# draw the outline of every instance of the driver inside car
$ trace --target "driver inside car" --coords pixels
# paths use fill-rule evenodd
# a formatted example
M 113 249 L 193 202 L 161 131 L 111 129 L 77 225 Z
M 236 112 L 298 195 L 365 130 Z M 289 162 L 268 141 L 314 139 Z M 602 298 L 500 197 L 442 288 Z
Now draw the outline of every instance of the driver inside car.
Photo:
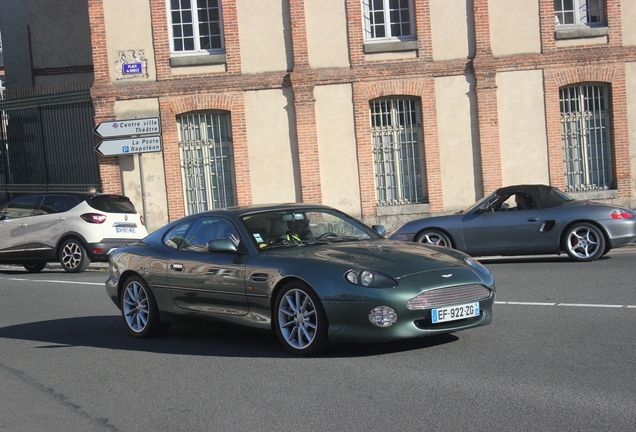
M 301 242 L 299 241 L 314 239 L 310 227 L 310 223 L 309 219 L 305 217 L 305 218 L 298 220 L 293 220 L 288 222 L 289 229 L 286 235 L 288 240 Z

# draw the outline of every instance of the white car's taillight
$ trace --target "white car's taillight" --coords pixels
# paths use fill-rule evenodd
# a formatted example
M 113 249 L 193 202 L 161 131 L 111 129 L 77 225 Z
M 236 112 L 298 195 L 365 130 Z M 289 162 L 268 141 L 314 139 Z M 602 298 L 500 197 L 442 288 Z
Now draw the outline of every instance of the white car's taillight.
M 91 213 L 85 213 L 87 214 L 82 214 L 80 217 L 85 221 L 89 223 L 100 224 L 104 223 L 106 221 L 107 217 L 107 216 L 101 214 Z

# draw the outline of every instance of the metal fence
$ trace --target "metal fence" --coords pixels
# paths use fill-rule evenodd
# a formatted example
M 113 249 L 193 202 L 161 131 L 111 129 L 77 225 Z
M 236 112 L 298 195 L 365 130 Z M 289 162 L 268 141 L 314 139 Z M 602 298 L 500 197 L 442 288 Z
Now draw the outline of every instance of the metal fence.
M 100 189 L 100 179 L 98 155 L 94 148 L 96 144 L 96 138 L 93 132 L 94 122 L 94 111 L 88 88 L 76 90 L 12 95 L 5 94 L 5 98 L 0 103 L 0 205 L 25 193 L 56 190 L 84 190 L 91 185 Z

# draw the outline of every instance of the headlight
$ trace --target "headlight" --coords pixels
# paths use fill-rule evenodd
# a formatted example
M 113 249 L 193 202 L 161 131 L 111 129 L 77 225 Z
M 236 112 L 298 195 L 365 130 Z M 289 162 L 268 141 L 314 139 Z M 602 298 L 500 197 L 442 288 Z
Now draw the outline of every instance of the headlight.
M 369 315 L 369 319 L 372 324 L 379 327 L 388 327 L 394 324 L 397 320 L 397 314 L 395 310 L 390 307 L 386 306 L 379 306 L 373 309 L 372 309 Z
M 352 284 L 365 287 L 378 288 L 391 288 L 396 286 L 398 283 L 391 278 L 381 273 L 368 270 L 351 269 L 345 273 L 345 279 Z
M 483 274 L 490 274 L 490 271 L 478 261 L 471 257 L 463 257 L 463 260 L 465 263 L 478 271 Z

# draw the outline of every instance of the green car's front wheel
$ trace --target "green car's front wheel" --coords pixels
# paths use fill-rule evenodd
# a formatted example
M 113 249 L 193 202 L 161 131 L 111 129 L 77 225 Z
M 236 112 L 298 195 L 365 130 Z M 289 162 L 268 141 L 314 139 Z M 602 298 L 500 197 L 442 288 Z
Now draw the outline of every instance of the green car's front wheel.
M 279 293 L 276 300 L 273 314 L 274 330 L 285 349 L 293 354 L 304 356 L 320 354 L 329 347 L 328 334 L 328 324 L 325 312 L 319 299 L 313 290 L 304 283 L 294 281 L 287 284 Z

